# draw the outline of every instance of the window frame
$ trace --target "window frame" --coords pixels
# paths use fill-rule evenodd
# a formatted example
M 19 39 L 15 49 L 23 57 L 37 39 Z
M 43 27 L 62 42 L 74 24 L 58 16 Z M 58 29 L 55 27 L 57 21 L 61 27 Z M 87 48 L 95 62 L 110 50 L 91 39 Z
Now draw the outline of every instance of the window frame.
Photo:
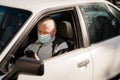
M 37 25 L 37 22 L 45 16 L 52 14 L 66 11 L 70 11 L 74 13 L 72 15 L 74 22 L 73 20 L 73 25 L 74 31 L 73 31 L 76 38 L 75 42 L 76 44 L 76 48 L 80 48 L 82 46 L 83 48 L 83 41 L 82 37 L 81 28 L 79 21 L 78 14 L 77 15 L 76 5 L 69 5 L 60 7 L 53 8 L 45 9 L 41 14 L 37 20 L 36 23 Z M 74 17 L 73 18 L 73 16 L 74 16 Z M 76 23 L 76 24 L 75 25 L 75 23 Z M 34 26 L 35 26 L 35 25 L 34 24 Z M 33 30 L 33 27 L 32 28 Z M 81 45 L 81 43 L 82 43 L 82 44 Z
M 29 26 L 25 29 L 23 35 L 21 35 L 21 38 L 20 36 L 18 42 L 14 44 L 14 45 L 4 58 L 1 62 L 0 65 L 1 63 L 0 69 L 3 69 L 6 64 L 4 64 L 8 62 L 6 61 L 9 61 L 11 59 L 12 55 L 15 55 L 16 54 L 18 49 L 19 49 L 21 45 L 20 44 L 24 43 L 24 41 L 28 35 L 34 27 L 39 20 L 45 16 L 51 14 L 64 11 L 71 10 L 76 12 L 77 15 L 77 13 L 76 9 L 74 5 L 68 5 L 70 6 L 65 6 L 53 8 L 46 9 L 41 11 L 37 14 L 36 14 L 32 20 L 31 20 L 29 24 L 26 25 Z M 76 44 L 76 48 L 79 48 L 80 47 L 79 42 L 80 44 L 78 37 L 79 39 L 79 36 L 78 32 L 80 31 L 77 30 L 79 22 L 78 20 L 76 26 L 75 23 L 73 23 L 74 27 L 73 27 L 75 31 L 76 41 L 75 40 Z M 73 16 L 77 17 L 75 15 Z M 77 18 L 74 19 L 76 20 Z M 32 17 L 31 15 L 30 17 Z M 24 28 L 24 25 L 23 26 Z

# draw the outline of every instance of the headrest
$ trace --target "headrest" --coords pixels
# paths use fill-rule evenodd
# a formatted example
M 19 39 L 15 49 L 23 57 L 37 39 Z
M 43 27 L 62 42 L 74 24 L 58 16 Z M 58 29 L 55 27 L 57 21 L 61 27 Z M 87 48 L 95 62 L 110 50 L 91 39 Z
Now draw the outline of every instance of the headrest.
M 59 35 L 65 38 L 72 39 L 73 38 L 73 34 L 72 27 L 71 23 L 67 21 L 62 21 L 58 23 L 58 27 L 57 31 Z

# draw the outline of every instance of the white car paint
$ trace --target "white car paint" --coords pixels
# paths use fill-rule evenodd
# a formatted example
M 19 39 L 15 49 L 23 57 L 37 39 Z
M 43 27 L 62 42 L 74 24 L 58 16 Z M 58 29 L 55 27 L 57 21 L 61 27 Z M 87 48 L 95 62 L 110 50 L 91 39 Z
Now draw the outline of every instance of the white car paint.
M 30 79 L 41 80 L 39 79 L 44 80 L 77 80 L 81 79 L 86 80 L 92 80 L 93 68 L 91 56 L 89 53 L 90 52 L 86 49 L 80 49 L 70 52 L 67 53 L 56 57 L 51 59 L 50 59 L 44 61 L 45 71 L 44 75 L 40 77 L 41 76 L 37 76 L 25 75 L 21 74 L 18 79 L 19 80 L 25 80 Z M 89 61 L 87 65 L 85 66 L 79 67 L 78 65 L 83 62 L 85 61 L 87 60 Z
M 18 80 L 58 80 L 98 80 L 105 80 L 114 76 L 119 73 L 120 73 L 120 57 L 119 59 L 120 53 L 120 45 L 119 40 L 120 42 L 120 36 L 118 36 L 116 37 L 111 39 L 98 43 L 92 45 L 87 48 L 85 48 L 77 49 L 59 56 L 48 59 L 44 61 L 44 68 L 45 70 L 44 75 L 41 76 L 25 74 L 20 74 L 18 78 Z M 0 61 L 2 61 L 9 51 L 10 49 L 15 43 L 22 34 L 26 28 L 30 28 L 26 25 L 29 25 L 31 21 L 32 22 L 34 17 L 43 10 L 54 8 L 60 6 L 60 7 L 66 5 L 74 5 L 86 3 L 97 2 L 104 2 L 104 0 L 64 0 L 65 1 L 59 0 L 52 0 L 49 2 L 50 0 L 46 0 L 42 1 L 38 0 L 33 1 L 31 0 L 19 1 L 19 2 L 15 0 L 0 0 L 0 5 L 4 5 L 27 10 L 29 10 L 34 13 L 33 14 L 21 30 L 8 46 L 6 48 L 0 56 Z M 85 66 L 79 67 L 79 64 L 83 62 L 88 60 L 88 64 Z M 3 78 L 0 78 L 0 79 L 1 80 Z M 2 77 L 4 76 L 0 76 Z
M 91 54 L 92 54 L 94 66 L 94 80 L 105 80 L 107 76 L 109 78 L 114 76 L 119 73 L 120 73 L 120 62 L 120 58 L 118 58 L 120 55 L 120 46 L 119 41 L 120 37 L 119 36 L 113 39 L 104 41 L 104 42 L 93 45 L 90 47 L 89 48 Z M 118 64 L 119 66 L 117 66 Z

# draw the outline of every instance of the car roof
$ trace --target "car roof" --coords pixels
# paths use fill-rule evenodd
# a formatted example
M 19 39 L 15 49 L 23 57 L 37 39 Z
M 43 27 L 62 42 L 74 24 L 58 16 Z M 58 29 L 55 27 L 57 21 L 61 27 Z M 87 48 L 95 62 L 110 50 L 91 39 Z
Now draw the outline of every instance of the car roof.
M 45 9 L 58 6 L 62 6 L 72 4 L 76 4 L 80 3 L 78 4 L 93 2 L 101 2 L 106 0 L 0 0 L 0 5 L 12 7 L 23 9 L 28 10 L 33 12 L 43 10 L 41 9 Z

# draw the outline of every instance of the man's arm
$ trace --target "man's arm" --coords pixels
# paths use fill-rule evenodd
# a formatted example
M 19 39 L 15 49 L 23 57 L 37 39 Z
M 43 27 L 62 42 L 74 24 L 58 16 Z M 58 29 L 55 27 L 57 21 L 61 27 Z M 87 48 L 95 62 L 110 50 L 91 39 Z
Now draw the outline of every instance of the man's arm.
M 24 52 L 26 57 L 34 58 L 38 60 L 39 60 L 39 58 L 36 53 L 37 50 L 39 46 L 38 44 L 33 44 L 35 43 L 31 44 L 26 48 Z

